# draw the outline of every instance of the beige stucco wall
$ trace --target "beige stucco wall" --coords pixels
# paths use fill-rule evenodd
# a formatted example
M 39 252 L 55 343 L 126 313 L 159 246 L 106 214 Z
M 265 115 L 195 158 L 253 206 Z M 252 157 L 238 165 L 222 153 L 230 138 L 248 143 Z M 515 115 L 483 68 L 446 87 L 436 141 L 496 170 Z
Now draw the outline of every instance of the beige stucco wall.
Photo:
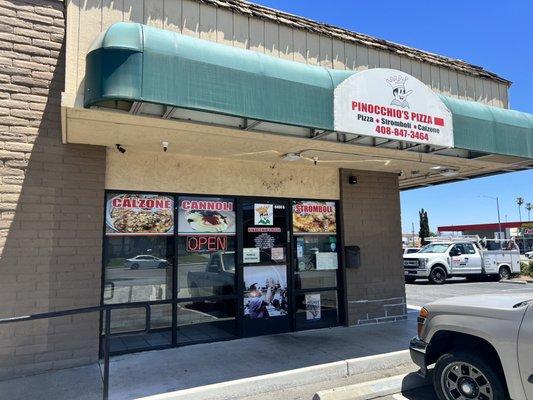
M 81 104 L 85 71 L 85 57 L 95 38 L 112 24 L 121 21 L 136 22 L 232 46 L 243 48 L 294 61 L 343 70 L 360 70 L 379 67 L 401 70 L 416 77 L 437 92 L 450 96 L 484 103 L 500 107 L 508 107 L 508 90 L 507 85 L 440 66 L 423 62 L 386 50 L 376 49 L 314 33 L 231 11 L 195 0 L 69 0 L 67 4 L 67 51 L 66 98 L 73 103 L 77 93 L 77 105 Z
M 339 199 L 339 177 L 337 168 L 290 165 L 286 163 L 274 163 L 220 159 L 145 152 L 130 150 L 122 154 L 113 149 L 107 151 L 106 172 L 106 189 L 154 191 L 178 193 L 186 193 L 283 197 L 329 199 Z

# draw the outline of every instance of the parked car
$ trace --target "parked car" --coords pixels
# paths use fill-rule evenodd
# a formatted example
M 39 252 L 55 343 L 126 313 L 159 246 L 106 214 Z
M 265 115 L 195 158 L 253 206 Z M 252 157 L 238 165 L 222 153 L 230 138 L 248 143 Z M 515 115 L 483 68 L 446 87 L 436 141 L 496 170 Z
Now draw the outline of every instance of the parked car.
M 507 294 L 465 296 L 438 300 L 422 307 L 418 319 L 418 334 L 410 343 L 411 358 L 420 368 L 420 374 L 426 377 L 429 367 L 433 365 L 433 384 L 439 400 L 464 400 L 468 399 L 495 400 L 507 399 L 520 400 L 533 400 L 533 294 Z
M 403 254 L 411 254 L 416 253 L 420 251 L 420 248 L 412 247 L 407 247 L 403 249 Z
M 509 279 L 514 275 L 520 273 L 520 256 L 518 247 L 513 240 L 505 240 L 470 238 L 437 238 L 414 254 L 404 255 L 404 274 L 406 283 L 412 283 L 418 278 L 428 278 L 432 284 L 443 284 L 447 278 L 456 276 L 474 279 L 484 276 L 502 279 Z
M 138 255 L 134 257 L 129 259 L 124 262 L 124 267 L 132 269 L 147 268 L 166 268 L 169 264 L 167 260 L 150 255 Z
M 529 259 L 533 259 L 533 251 L 529 251 L 525 253 L 524 253 L 527 258 Z

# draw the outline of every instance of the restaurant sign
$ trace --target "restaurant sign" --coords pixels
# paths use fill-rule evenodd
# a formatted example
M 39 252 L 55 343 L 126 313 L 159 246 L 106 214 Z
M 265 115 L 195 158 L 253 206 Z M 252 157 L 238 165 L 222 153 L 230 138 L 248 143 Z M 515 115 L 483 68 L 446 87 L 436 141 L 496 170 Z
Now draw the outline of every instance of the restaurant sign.
M 521 224 L 521 228 L 523 236 L 524 235 L 533 235 L 533 222 L 526 222 Z
M 335 131 L 392 140 L 412 142 L 447 147 L 453 147 L 453 137 L 452 114 L 437 94 L 416 78 L 398 70 L 379 68 L 375 68 L 356 73 L 345 80 L 334 89 L 334 127 Z

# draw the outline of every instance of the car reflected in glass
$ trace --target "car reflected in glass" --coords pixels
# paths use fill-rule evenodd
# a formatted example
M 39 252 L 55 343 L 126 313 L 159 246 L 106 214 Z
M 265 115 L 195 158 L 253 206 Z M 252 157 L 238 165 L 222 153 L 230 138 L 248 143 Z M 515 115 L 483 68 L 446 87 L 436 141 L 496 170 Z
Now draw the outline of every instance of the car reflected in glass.
M 134 257 L 129 259 L 124 262 L 124 267 L 132 269 L 155 268 L 160 268 L 162 269 L 168 267 L 169 264 L 167 260 L 163 259 L 150 255 L 138 255 Z

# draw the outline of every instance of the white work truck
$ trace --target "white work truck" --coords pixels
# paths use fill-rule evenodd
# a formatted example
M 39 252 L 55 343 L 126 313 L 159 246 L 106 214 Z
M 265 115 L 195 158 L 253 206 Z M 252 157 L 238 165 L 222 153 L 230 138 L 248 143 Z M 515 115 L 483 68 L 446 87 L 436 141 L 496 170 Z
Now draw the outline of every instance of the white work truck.
M 460 237 L 441 237 L 429 238 L 430 243 L 414 254 L 404 254 L 403 258 L 405 281 L 410 284 L 419 278 L 427 278 L 432 284 L 443 284 L 448 277 L 466 277 L 470 279 L 477 279 L 483 276 L 493 277 L 499 279 L 509 279 L 514 275 L 520 273 L 520 255 L 518 245 L 511 239 L 485 239 L 481 240 L 476 236 L 464 236 Z

